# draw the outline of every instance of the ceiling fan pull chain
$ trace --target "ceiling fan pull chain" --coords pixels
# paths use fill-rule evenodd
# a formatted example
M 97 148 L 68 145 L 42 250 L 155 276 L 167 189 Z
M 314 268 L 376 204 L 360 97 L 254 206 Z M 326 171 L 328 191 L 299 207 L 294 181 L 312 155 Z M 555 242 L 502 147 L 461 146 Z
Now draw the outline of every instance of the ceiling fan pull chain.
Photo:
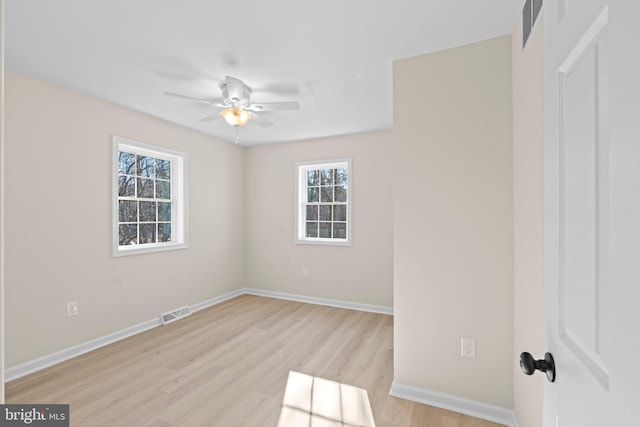
M 239 126 L 237 125 L 234 126 L 235 130 L 235 143 L 238 144 L 239 144 L 239 139 L 238 130 Z

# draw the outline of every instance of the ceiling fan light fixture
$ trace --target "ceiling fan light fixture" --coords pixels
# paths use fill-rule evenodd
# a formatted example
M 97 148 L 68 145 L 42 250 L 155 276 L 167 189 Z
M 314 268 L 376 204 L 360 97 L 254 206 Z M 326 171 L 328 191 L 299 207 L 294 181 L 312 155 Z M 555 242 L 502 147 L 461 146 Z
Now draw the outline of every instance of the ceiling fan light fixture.
M 222 111 L 221 114 L 229 125 L 236 126 L 243 126 L 248 122 L 251 117 L 251 113 L 245 110 L 236 108 L 229 108 Z

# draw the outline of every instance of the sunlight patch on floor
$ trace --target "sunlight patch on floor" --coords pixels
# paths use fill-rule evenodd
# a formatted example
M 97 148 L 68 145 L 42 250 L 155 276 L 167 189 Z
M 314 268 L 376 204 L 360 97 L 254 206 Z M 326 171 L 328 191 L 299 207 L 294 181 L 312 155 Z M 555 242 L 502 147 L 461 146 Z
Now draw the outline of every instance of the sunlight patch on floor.
M 278 427 L 300 427 L 304 426 L 317 427 L 375 427 L 371 408 L 366 390 L 354 386 L 333 381 L 296 372 L 290 370 L 285 392 Z

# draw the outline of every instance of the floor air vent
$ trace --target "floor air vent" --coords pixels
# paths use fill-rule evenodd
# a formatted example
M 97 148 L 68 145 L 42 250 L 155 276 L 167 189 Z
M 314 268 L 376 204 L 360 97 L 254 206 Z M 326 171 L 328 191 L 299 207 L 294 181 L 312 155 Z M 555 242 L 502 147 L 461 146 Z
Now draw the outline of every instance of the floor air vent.
M 192 314 L 190 307 L 186 306 L 183 307 L 170 312 L 164 313 L 160 315 L 161 321 L 163 325 L 173 322 L 177 320 L 188 316 Z

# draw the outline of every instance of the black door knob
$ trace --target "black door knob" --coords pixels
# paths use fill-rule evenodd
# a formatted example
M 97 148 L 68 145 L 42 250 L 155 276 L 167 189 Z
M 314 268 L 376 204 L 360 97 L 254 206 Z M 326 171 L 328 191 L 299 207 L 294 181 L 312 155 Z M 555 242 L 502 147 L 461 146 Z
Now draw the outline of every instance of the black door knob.
M 535 360 L 531 354 L 527 352 L 523 352 L 520 356 L 520 366 L 523 372 L 527 375 L 532 375 L 537 370 L 538 370 L 546 374 L 548 381 L 554 382 L 556 376 L 555 365 L 553 357 L 550 353 L 545 353 L 545 359 L 539 360 Z

